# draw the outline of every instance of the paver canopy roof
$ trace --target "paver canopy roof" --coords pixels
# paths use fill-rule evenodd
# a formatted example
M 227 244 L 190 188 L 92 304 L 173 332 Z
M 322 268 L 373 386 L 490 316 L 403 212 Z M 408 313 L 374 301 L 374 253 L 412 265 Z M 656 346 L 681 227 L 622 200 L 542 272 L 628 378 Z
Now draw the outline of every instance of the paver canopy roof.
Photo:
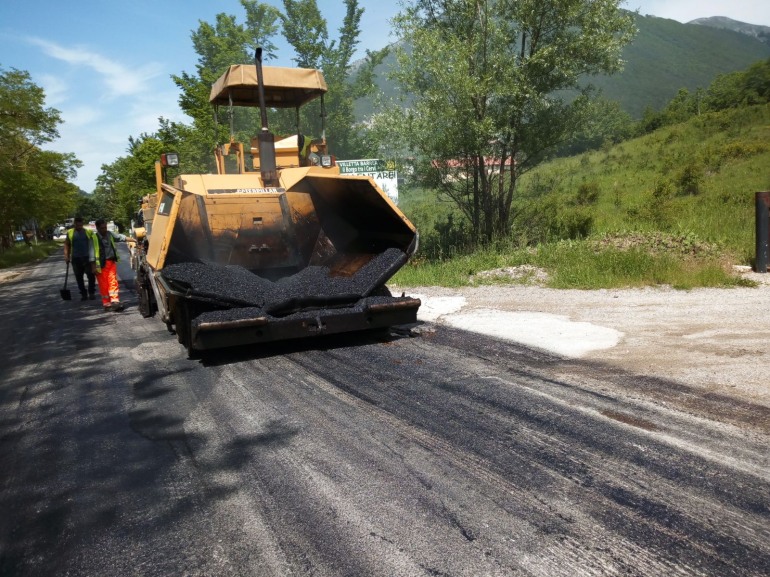
M 262 66 L 265 97 L 265 103 L 267 107 L 287 108 L 300 106 L 314 99 L 327 91 L 327 87 L 321 71 L 314 69 L 291 68 Z M 231 65 L 227 70 L 212 86 L 209 101 L 216 105 L 229 105 L 231 98 L 234 106 L 259 106 L 256 66 L 252 65 Z

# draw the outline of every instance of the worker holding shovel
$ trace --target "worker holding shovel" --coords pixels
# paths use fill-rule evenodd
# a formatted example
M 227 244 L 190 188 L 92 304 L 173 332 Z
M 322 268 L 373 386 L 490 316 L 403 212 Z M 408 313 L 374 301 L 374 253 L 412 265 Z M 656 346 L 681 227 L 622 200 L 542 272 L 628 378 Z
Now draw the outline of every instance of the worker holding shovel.
M 94 232 L 84 227 L 84 221 L 82 217 L 75 217 L 74 222 L 74 228 L 67 231 L 64 246 L 65 262 L 70 263 L 81 295 L 81 300 L 95 299 L 95 276 L 93 270 L 93 264 L 95 260 L 94 245 Z M 83 277 L 85 273 L 88 283 L 87 290 Z

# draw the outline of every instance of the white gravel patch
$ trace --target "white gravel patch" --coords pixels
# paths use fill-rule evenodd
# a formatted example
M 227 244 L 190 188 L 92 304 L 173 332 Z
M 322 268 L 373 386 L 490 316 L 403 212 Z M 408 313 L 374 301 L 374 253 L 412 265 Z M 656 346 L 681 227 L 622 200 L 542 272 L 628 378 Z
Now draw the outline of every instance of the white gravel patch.
M 537 286 L 497 285 L 456 288 L 430 287 L 390 287 L 395 294 L 405 293 L 423 300 L 417 320 L 455 327 L 545 350 L 567 357 L 576 357 L 618 366 L 633 373 L 676 380 L 710 393 L 728 395 L 770 406 L 770 275 L 739 271 L 760 284 L 754 288 L 697 289 L 686 291 L 664 287 L 598 290 L 557 290 Z
M 587 322 L 578 322 L 570 320 L 567 316 L 533 312 L 509 312 L 487 309 L 480 309 L 471 312 L 451 314 L 446 317 L 446 324 L 466 330 L 520 343 L 529 346 L 547 350 L 567 357 L 581 357 L 590 352 L 616 346 L 624 334 L 611 328 Z

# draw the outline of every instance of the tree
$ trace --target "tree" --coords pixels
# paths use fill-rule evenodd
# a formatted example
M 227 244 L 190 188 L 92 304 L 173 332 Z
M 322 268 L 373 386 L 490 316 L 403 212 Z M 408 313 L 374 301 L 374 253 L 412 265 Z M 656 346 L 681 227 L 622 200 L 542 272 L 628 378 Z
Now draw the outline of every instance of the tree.
M 569 156 L 593 149 L 597 149 L 608 144 L 616 144 L 629 138 L 633 133 L 635 125 L 630 115 L 622 109 L 620 103 L 602 98 L 597 98 L 588 103 L 585 116 L 580 131 L 567 141 L 565 145 L 559 147 L 555 154 L 559 156 Z
M 75 204 L 78 188 L 70 182 L 76 176 L 76 169 L 83 164 L 70 153 L 60 153 L 41 150 L 41 146 L 58 138 L 58 126 L 61 122 L 59 110 L 45 107 L 45 95 L 43 90 L 32 82 L 28 72 L 14 69 L 6 71 L 0 67 L 0 236 L 8 236 L 13 228 L 25 222 L 34 221 L 40 230 L 53 225 L 67 215 Z
M 213 148 L 226 139 L 229 122 L 224 115 L 227 111 L 218 111 L 219 119 L 214 117 L 209 100 L 211 86 L 230 64 L 253 62 L 254 48 L 261 46 L 269 59 L 274 56 L 276 48 L 271 39 L 278 31 L 279 13 L 275 7 L 252 0 L 240 0 L 245 12 L 245 22 L 239 23 L 235 16 L 223 13 L 217 14 L 215 24 L 199 21 L 199 27 L 191 35 L 194 48 L 199 56 L 195 74 L 185 72 L 171 77 L 180 89 L 179 106 L 192 120 L 192 125 L 172 122 L 159 117 L 159 129 L 154 133 L 129 138 L 127 155 L 101 167 L 94 195 L 105 216 L 127 226 L 136 211 L 139 201 L 142 197 L 155 191 L 155 163 L 163 152 L 179 152 L 181 173 L 200 173 L 210 171 L 214 168 Z M 254 112 L 240 110 L 241 120 Z M 247 141 L 251 134 L 243 132 L 238 139 Z
M 737 107 L 742 105 L 742 86 L 743 72 L 734 72 L 734 73 L 718 75 L 711 84 L 706 92 L 706 105 L 711 110 L 724 110 L 730 108 Z
M 331 135 L 331 145 L 336 155 L 342 158 L 358 156 L 366 149 L 366 140 L 360 136 L 364 127 L 356 126 L 354 104 L 356 99 L 372 93 L 375 88 L 372 78 L 374 69 L 384 58 L 386 50 L 367 52 L 367 57 L 354 69 L 351 62 L 360 34 L 360 19 L 363 12 L 356 0 L 343 0 L 346 10 L 338 39 L 330 40 L 326 21 L 314 0 L 284 0 L 284 15 L 272 6 L 250 0 L 240 0 L 246 14 L 243 25 L 233 15 L 217 14 L 215 26 L 202 22 L 192 36 L 194 48 L 199 55 L 196 75 L 185 73 L 172 77 L 182 91 L 180 106 L 193 120 L 194 134 L 207 136 L 193 162 L 199 167 L 210 160 L 213 146 L 227 137 L 228 118 L 224 116 L 228 111 L 220 110 L 218 122 L 214 121 L 208 99 L 211 85 L 230 64 L 253 62 L 255 49 L 259 46 L 263 48 L 263 59 L 266 64 L 276 56 L 277 48 L 273 41 L 281 26 L 284 37 L 295 50 L 294 61 L 299 67 L 321 69 L 330 91 L 325 98 L 326 125 Z M 256 110 L 234 110 L 233 124 L 236 128 L 236 140 L 247 142 L 259 131 L 259 116 Z M 316 102 L 303 108 L 301 122 L 303 132 L 317 137 L 321 136 L 321 118 L 320 103 Z M 279 111 L 271 116 L 271 127 L 276 134 L 294 133 L 296 121 L 294 111 Z M 192 161 L 183 157 L 185 163 Z
M 215 120 L 209 100 L 211 86 L 230 64 L 253 63 L 255 48 L 262 47 L 265 61 L 274 58 L 277 49 L 272 39 L 278 33 L 280 12 L 274 7 L 254 0 L 240 0 L 245 13 L 245 23 L 238 23 L 236 16 L 223 13 L 217 14 L 215 25 L 200 21 L 198 29 L 191 36 L 194 48 L 199 57 L 195 75 L 184 72 L 171 77 L 181 90 L 179 101 L 180 108 L 194 120 L 190 131 L 179 125 L 175 127 L 180 136 L 183 132 L 189 145 L 185 154 L 180 154 L 181 167 L 187 172 L 202 172 L 213 169 L 213 148 L 226 139 L 229 120 L 225 117 L 226 111 L 221 110 Z M 258 121 L 254 111 L 238 110 L 235 124 L 239 126 L 255 125 Z M 238 140 L 247 140 L 256 133 L 252 130 L 239 135 Z
M 371 53 L 367 62 L 358 68 L 355 79 L 351 79 L 351 60 L 360 30 L 358 26 L 362 11 L 355 0 L 345 0 L 347 10 L 339 41 L 329 41 L 325 23 L 314 1 L 283 2 L 288 13 L 285 17 L 275 7 L 252 0 L 241 0 L 246 19 L 241 24 L 234 15 L 218 14 L 214 25 L 202 22 L 192 34 L 193 45 L 199 57 L 195 74 L 184 72 L 172 78 L 181 91 L 179 105 L 193 120 L 191 126 L 159 119 L 160 127 L 155 134 L 143 134 L 137 139 L 129 138 L 129 155 L 102 167 L 95 193 L 101 206 L 118 221 L 130 218 L 138 198 L 154 189 L 154 164 L 161 152 L 174 150 L 180 153 L 180 172 L 199 173 L 213 170 L 213 151 L 215 146 L 227 139 L 230 125 L 229 110 L 220 109 L 215 119 L 209 101 L 210 87 L 229 65 L 253 62 L 255 49 L 261 46 L 265 62 L 273 58 L 277 49 L 272 40 L 283 24 L 284 32 L 297 51 L 295 61 L 301 66 L 322 68 L 331 92 L 336 93 L 327 103 L 327 124 L 335 135 L 333 151 L 342 156 L 361 150 L 354 126 L 353 99 L 373 91 L 372 70 L 382 59 L 384 52 Z M 248 143 L 260 130 L 260 115 L 257 109 L 235 108 L 233 123 L 235 140 Z M 292 133 L 296 130 L 295 113 L 271 115 L 271 127 L 274 133 Z M 305 112 L 304 133 L 320 136 L 320 112 Z
M 351 61 L 360 37 L 360 19 L 365 9 L 359 7 L 357 0 L 343 0 L 346 9 L 338 40 L 329 40 L 327 24 L 320 11 L 315 0 L 284 0 L 283 34 L 296 52 L 294 60 L 299 67 L 321 69 L 329 89 L 325 99 L 326 124 L 331 135 L 333 152 L 340 158 L 356 158 L 368 151 L 364 127 L 356 124 L 354 104 L 356 99 L 372 94 L 375 89 L 373 79 L 375 67 L 380 64 L 387 54 L 387 49 L 366 52 L 366 57 L 354 70 Z M 319 103 L 315 103 L 304 110 L 303 126 L 307 126 L 314 136 L 320 136 L 320 116 Z
M 670 125 L 683 122 L 691 118 L 697 114 L 698 110 L 698 102 L 696 97 L 692 95 L 686 88 L 680 88 L 676 95 L 666 106 L 662 111 L 663 121 L 663 125 Z
M 744 101 L 748 104 L 762 104 L 770 101 L 770 59 L 765 61 L 759 62 L 753 65 L 743 74 L 742 85 L 744 96 Z
M 404 43 L 396 52 L 398 64 L 392 76 L 414 100 L 408 111 L 393 109 L 376 120 L 390 127 L 389 139 L 406 143 L 416 159 L 417 170 L 455 203 L 470 222 L 476 238 L 491 241 L 495 236 L 509 233 L 513 218 L 512 206 L 519 177 L 543 160 L 548 153 L 578 131 L 587 109 L 588 96 L 585 89 L 571 101 L 560 93 L 568 89 L 579 89 L 578 80 L 582 75 L 610 74 L 621 69 L 620 51 L 634 33 L 632 17 L 619 9 L 620 0 L 415 0 L 394 19 L 395 30 Z
M 82 217 L 85 222 L 95 221 L 100 218 L 104 218 L 107 214 L 98 196 L 94 194 L 88 194 L 81 191 L 74 210 L 74 214 Z
M 156 189 L 154 163 L 159 160 L 161 154 L 175 148 L 162 140 L 159 136 L 170 129 L 171 124 L 161 118 L 162 131 L 154 134 L 142 134 L 137 138 L 129 137 L 128 155 L 117 159 L 109 165 L 102 165 L 102 174 L 98 177 L 94 197 L 104 211 L 105 218 L 111 218 L 126 228 L 135 214 L 143 196 L 154 193 Z

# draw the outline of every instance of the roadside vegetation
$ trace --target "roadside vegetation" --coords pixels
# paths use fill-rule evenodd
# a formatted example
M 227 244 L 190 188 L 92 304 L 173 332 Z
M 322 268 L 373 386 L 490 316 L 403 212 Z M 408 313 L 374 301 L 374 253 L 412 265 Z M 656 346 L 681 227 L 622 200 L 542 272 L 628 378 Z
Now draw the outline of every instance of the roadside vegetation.
M 61 243 L 53 241 L 40 241 L 40 242 L 28 244 L 24 243 L 18 243 L 14 246 L 4 251 L 0 252 L 0 269 L 8 268 L 19 265 L 38 261 L 46 258 L 61 248 Z
M 431 261 L 416 258 L 399 271 L 392 282 L 399 286 L 436 286 L 455 287 L 497 284 L 535 284 L 552 288 L 575 289 L 625 288 L 666 285 L 676 288 L 756 286 L 754 282 L 735 275 L 731 270 L 730 262 L 719 255 L 707 257 L 683 257 L 680 248 L 671 247 L 657 253 L 641 248 L 607 248 L 601 246 L 601 242 L 585 241 L 561 241 L 540 245 L 532 250 L 512 247 L 508 250 L 495 249 L 483 250 L 445 260 Z
M 701 286 L 744 286 L 754 284 L 735 274 L 734 265 L 754 265 L 755 241 L 754 192 L 770 189 L 770 104 L 770 62 L 764 62 L 741 73 L 719 77 L 711 87 L 712 110 L 708 110 L 706 97 L 682 92 L 659 113 L 648 112 L 640 122 L 624 131 L 638 136 L 613 143 L 609 138 L 597 149 L 545 162 L 521 177 L 518 197 L 513 204 L 513 223 L 504 239 L 479 246 L 453 203 L 417 186 L 405 188 L 400 197 L 401 206 L 422 233 L 420 255 L 400 271 L 393 282 L 400 285 L 435 285 L 456 286 L 485 283 L 538 283 L 560 288 L 598 288 L 667 285 L 684 289 Z

